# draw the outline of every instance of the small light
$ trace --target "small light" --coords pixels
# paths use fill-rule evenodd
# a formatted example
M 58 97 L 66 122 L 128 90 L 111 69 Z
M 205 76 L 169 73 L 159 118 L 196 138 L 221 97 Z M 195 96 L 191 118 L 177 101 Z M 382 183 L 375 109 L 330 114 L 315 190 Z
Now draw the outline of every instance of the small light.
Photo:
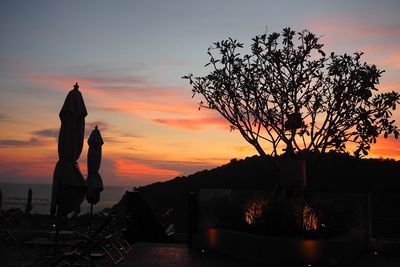
M 201 252 L 204 253 L 205 251 L 206 250 L 202 249 Z
M 374 255 L 378 255 L 378 252 L 376 251 L 375 250 Z
M 57 225 L 53 224 L 53 228 L 54 227 Z
M 306 266 L 310 267 L 313 265 L 309 264 Z
M 326 225 L 322 223 L 321 226 L 325 228 L 326 226 Z

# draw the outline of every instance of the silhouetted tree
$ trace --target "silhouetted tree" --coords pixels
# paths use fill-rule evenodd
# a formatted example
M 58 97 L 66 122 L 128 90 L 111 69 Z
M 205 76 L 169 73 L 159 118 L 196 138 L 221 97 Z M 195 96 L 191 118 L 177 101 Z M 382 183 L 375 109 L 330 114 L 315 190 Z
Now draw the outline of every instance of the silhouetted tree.
M 290 152 L 308 151 L 323 152 L 331 150 L 344 151 L 348 142 L 356 143 L 357 149 L 353 152 L 358 156 L 362 154 L 367 155 L 371 143 L 375 143 L 378 136 L 382 134 L 386 137 L 392 134 L 397 138 L 400 132 L 391 118 L 392 113 L 400 99 L 400 94 L 394 91 L 377 94 L 373 94 L 383 71 L 372 65 L 360 61 L 362 53 L 338 55 L 332 53 L 326 56 L 318 36 L 306 30 L 296 33 L 289 28 L 284 28 L 281 34 L 277 33 L 257 35 L 252 40 L 251 53 L 241 56 L 238 50 L 243 49 L 243 44 L 230 38 L 214 44 L 208 51 L 210 62 L 206 65 L 212 68 L 208 75 L 194 78 L 193 73 L 183 77 L 189 80 L 193 88 L 194 95 L 198 94 L 204 96 L 205 102 L 200 102 L 200 106 L 218 111 L 230 124 L 232 130 L 239 130 L 244 139 L 254 147 L 260 155 L 265 155 L 264 142 L 269 142 L 272 146 L 272 154 L 277 155 L 279 146 L 282 142 Z

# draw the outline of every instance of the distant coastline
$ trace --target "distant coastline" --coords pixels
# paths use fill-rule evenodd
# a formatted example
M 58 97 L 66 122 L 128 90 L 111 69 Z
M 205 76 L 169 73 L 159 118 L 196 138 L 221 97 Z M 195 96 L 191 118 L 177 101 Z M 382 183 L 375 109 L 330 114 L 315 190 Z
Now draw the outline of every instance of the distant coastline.
M 2 209 L 5 210 L 12 208 L 18 208 L 22 210 L 25 210 L 28 189 L 31 188 L 33 193 L 33 202 L 32 200 L 33 209 L 31 213 L 48 214 L 50 213 L 50 206 L 52 185 L 50 184 L 17 183 L 2 183 L 0 185 L 0 190 L 2 191 L 3 197 Z M 105 208 L 110 208 L 121 199 L 127 187 L 119 186 L 105 186 L 104 190 L 101 194 L 100 202 L 96 205 L 94 205 L 94 213 L 102 211 Z M 89 213 L 90 207 L 85 199 L 81 206 L 81 214 Z

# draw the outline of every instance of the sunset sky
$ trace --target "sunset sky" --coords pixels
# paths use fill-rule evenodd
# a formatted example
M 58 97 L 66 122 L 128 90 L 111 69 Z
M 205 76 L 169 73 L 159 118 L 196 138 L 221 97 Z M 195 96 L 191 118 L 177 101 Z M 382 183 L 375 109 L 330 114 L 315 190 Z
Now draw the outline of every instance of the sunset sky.
M 214 42 L 231 37 L 249 45 L 253 36 L 266 32 L 281 31 L 287 25 L 297 31 L 307 29 L 321 36 L 325 52 L 348 53 L 365 51 L 364 60 L 386 71 L 381 79 L 380 91 L 400 90 L 400 0 L 334 1 L 198 1 L 184 0 L 154 1 L 150 0 L 114 1 L 24 1 L 14 0 L 1 2 L 0 18 L 0 182 L 51 183 L 54 167 L 57 160 L 57 136 L 60 125 L 58 114 L 69 90 L 78 82 L 88 110 L 86 136 L 98 124 L 104 140 L 102 165 L 100 171 L 106 185 L 140 185 L 166 180 L 223 164 L 234 158 L 242 158 L 256 154 L 255 150 L 243 140 L 238 132 L 230 132 L 228 124 L 215 112 L 204 110 L 198 111 L 198 99 L 193 99 L 190 85 L 180 77 L 190 73 L 201 76 L 208 70 L 203 67 L 208 61 L 207 48 Z M 400 140 L 379 139 L 370 156 L 400 159 Z M 87 147 L 86 138 L 84 149 L 79 162 L 85 175 Z M 396 110 L 394 117 L 400 127 L 400 111 Z

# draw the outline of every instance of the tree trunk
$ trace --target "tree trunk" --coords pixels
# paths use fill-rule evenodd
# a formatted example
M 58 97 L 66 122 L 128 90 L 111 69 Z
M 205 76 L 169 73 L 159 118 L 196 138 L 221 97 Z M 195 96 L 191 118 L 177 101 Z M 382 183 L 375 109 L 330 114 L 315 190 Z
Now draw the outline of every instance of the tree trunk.
M 263 157 L 263 156 L 267 156 L 267 155 L 263 149 L 259 144 L 258 142 L 256 142 L 252 143 L 252 144 L 259 154 L 259 155 Z

